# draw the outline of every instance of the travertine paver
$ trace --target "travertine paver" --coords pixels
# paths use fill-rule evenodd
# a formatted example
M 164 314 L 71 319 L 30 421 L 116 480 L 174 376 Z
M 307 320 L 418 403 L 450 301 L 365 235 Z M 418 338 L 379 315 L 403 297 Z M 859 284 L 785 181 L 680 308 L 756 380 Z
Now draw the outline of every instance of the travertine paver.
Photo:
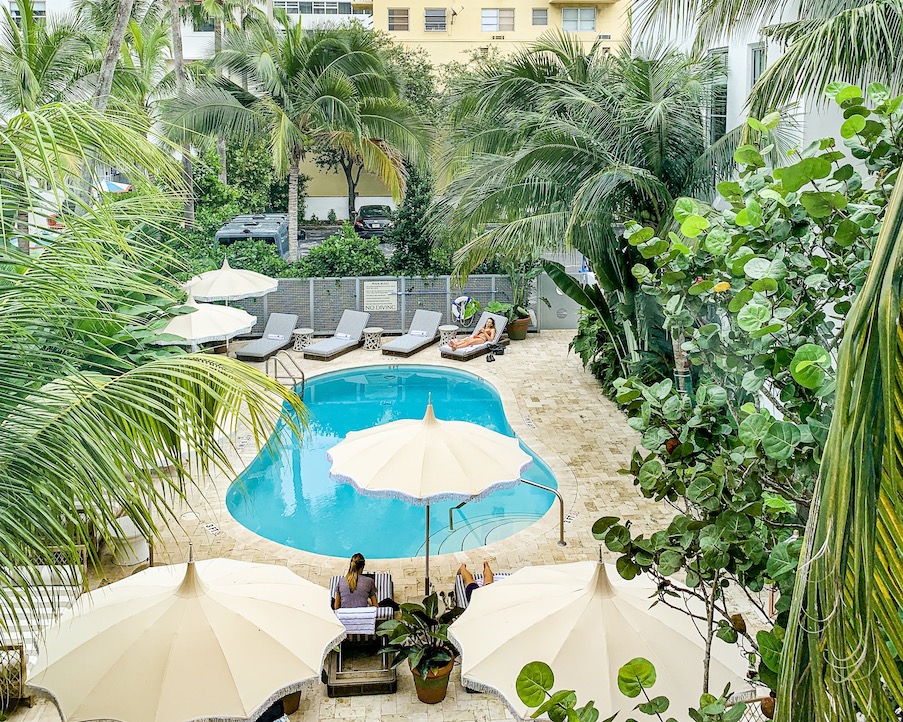
M 572 331 L 548 331 L 511 344 L 507 352 L 491 364 L 481 358 L 465 363 L 441 359 L 435 345 L 409 359 L 384 357 L 358 350 L 329 363 L 302 360 L 301 354 L 293 354 L 308 376 L 344 368 L 376 364 L 435 364 L 470 371 L 493 383 L 499 392 L 509 421 L 517 434 L 547 462 L 556 476 L 571 520 L 566 526 L 567 547 L 557 546 L 558 504 L 539 522 L 512 537 L 484 547 L 432 558 L 431 578 L 438 589 L 451 589 L 454 571 L 465 560 L 474 568 L 487 558 L 495 569 L 515 570 L 523 566 L 599 558 L 599 546 L 589 531 L 594 521 L 604 513 L 630 519 L 638 530 L 659 528 L 670 510 L 644 499 L 619 470 L 626 465 L 638 438 L 612 403 L 603 396 L 595 379 L 583 370 L 578 358 L 566 350 Z M 156 550 L 156 564 L 185 561 L 190 539 L 197 559 L 225 556 L 242 560 L 283 564 L 312 581 L 325 585 L 331 575 L 345 571 L 347 561 L 291 549 L 260 538 L 235 522 L 225 509 L 224 498 L 231 480 L 223 475 L 210 479 L 203 489 L 204 498 L 194 494 L 191 507 L 181 510 L 178 525 Z M 397 695 L 330 700 L 320 684 L 308 692 L 292 722 L 323 720 L 383 720 L 387 722 L 454 722 L 510 719 L 502 703 L 489 694 L 469 694 L 461 687 L 456 669 L 446 701 L 432 707 L 417 702 L 409 673 L 401 669 Z M 368 569 L 386 569 L 392 573 L 398 600 L 416 600 L 423 592 L 423 559 L 368 560 Z M 40 702 L 34 709 L 18 711 L 13 718 L 17 722 L 43 722 L 57 718 L 54 707 Z M 246 443 L 238 466 L 250 463 L 257 451 Z M 111 568 L 109 578 L 119 577 L 125 572 Z

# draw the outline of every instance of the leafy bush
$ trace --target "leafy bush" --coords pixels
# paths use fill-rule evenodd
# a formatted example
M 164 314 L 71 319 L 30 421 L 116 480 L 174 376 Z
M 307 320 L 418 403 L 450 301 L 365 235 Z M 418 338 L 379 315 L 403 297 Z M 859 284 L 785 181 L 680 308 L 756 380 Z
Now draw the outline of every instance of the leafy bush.
M 673 215 L 681 231 L 659 236 L 654 229 L 631 224 L 626 239 L 646 260 L 632 268 L 645 293 L 658 300 L 666 325 L 700 381 L 696 393 L 681 393 L 668 378 L 654 384 L 634 378 L 616 381 L 617 399 L 627 410 L 631 427 L 641 433 L 648 457 L 636 451 L 629 471 L 645 497 L 668 501 L 679 511 L 665 530 L 634 536 L 629 524 L 608 516 L 597 521 L 592 533 L 620 556 L 617 569 L 626 579 L 646 571 L 659 578 L 662 602 L 680 574 L 688 590 L 704 601 L 714 618 L 708 631 L 730 642 L 743 637 L 759 652 L 761 681 L 775 689 L 800 545 L 793 532 L 802 533 L 835 402 L 834 355 L 845 315 L 863 283 L 891 189 L 903 157 L 898 128 L 900 99 L 889 100 L 886 90 L 869 86 L 873 109 L 855 92 L 834 93 L 847 118 L 841 130 L 845 146 L 863 165 L 855 167 L 833 139 L 823 139 L 797 152 L 788 166 L 769 170 L 758 146 L 741 146 L 735 153 L 740 178 L 717 185 L 727 210 L 718 210 L 684 197 L 676 202 Z M 725 584 L 756 591 L 773 584 L 780 591 L 774 632 L 760 631 L 754 641 L 746 634 L 745 625 L 727 610 L 722 589 Z M 748 123 L 765 140 L 779 119 L 774 115 Z
M 395 249 L 390 261 L 391 271 L 408 276 L 427 276 L 451 273 L 451 259 L 448 253 L 444 253 L 436 247 L 433 228 L 425 221 L 432 198 L 432 180 L 428 173 L 409 165 L 407 187 L 403 202 L 396 215 L 395 225 L 386 234 L 385 241 L 394 245 Z
M 362 239 L 355 232 L 350 223 L 345 222 L 338 233 L 334 234 L 312 249 L 304 261 L 305 271 L 304 275 L 308 277 L 377 276 L 386 274 L 388 270 L 387 259 L 380 249 L 378 239 Z

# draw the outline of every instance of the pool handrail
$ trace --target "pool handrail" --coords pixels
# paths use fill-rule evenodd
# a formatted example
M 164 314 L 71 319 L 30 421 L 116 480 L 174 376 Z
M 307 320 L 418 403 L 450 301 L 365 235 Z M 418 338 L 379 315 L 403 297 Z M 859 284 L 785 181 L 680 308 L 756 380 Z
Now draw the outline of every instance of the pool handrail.
M 564 501 L 563 497 L 558 490 L 521 477 L 521 482 L 552 493 L 555 495 L 559 503 L 559 537 L 558 546 L 567 546 L 564 536 L 565 513 L 564 508 Z M 453 512 L 460 509 L 472 500 L 472 498 L 462 501 L 457 505 L 449 509 L 449 530 L 454 532 L 453 519 Z

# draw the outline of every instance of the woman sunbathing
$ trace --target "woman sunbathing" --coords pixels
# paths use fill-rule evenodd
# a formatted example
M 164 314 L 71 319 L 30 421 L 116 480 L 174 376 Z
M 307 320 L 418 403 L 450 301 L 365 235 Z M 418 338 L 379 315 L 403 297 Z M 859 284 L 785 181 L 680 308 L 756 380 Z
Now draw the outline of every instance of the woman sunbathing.
M 494 340 L 496 333 L 496 328 L 494 319 L 489 317 L 483 327 L 471 336 L 461 340 L 453 340 L 448 343 L 452 350 L 457 350 L 468 347 L 481 345 Z

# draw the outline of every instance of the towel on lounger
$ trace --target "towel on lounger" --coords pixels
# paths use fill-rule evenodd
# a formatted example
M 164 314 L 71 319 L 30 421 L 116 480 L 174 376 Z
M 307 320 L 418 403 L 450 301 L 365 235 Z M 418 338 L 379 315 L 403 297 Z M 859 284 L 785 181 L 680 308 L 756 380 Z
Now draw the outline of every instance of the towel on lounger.
M 358 634 L 375 635 L 376 629 L 377 607 L 369 607 L 349 608 L 343 608 L 336 610 L 336 616 L 344 625 L 348 634 Z

